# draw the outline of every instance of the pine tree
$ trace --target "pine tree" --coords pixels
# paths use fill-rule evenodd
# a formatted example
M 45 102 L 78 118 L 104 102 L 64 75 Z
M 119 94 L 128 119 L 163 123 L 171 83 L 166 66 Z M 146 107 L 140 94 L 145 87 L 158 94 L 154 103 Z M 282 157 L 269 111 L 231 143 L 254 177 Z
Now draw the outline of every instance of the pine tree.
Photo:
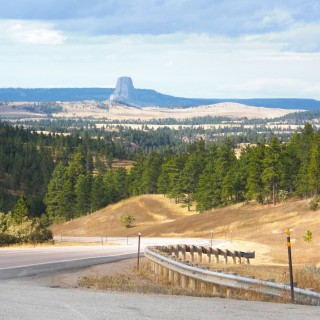
M 92 177 L 90 173 L 85 174 L 87 175 L 80 174 L 78 178 L 75 186 L 76 208 L 76 216 L 80 216 L 89 213 L 91 208 L 91 187 Z
M 106 201 L 104 184 L 103 181 L 103 177 L 101 173 L 98 173 L 93 179 L 91 194 L 91 211 L 93 212 L 102 208 L 106 205 L 107 201 Z
M 63 219 L 68 221 L 69 220 L 73 219 L 76 215 L 76 197 L 73 184 L 71 177 L 66 176 L 64 180 L 64 181 L 60 195 L 59 209 L 60 215 Z
M 273 204 L 275 205 L 279 178 L 280 178 L 279 168 L 280 160 L 280 152 L 281 150 L 278 138 L 273 138 L 270 143 L 270 144 L 266 149 L 265 157 L 263 163 L 264 168 L 262 172 L 262 180 L 264 184 L 264 189 L 267 195 L 271 195 Z
M 47 207 L 46 211 L 51 221 L 56 222 L 65 220 L 65 216 L 61 206 L 61 194 L 64 183 L 66 176 L 66 169 L 62 162 L 56 166 L 53 172 L 51 179 L 48 185 L 48 189 L 44 201 Z
M 24 196 L 20 196 L 13 210 L 13 217 L 15 221 L 17 224 L 21 224 L 25 218 L 28 218 L 29 212 L 29 210 L 27 204 L 26 199 Z
M 258 201 L 259 203 L 263 203 L 264 199 L 264 187 L 261 176 L 264 169 L 263 162 L 265 155 L 265 145 L 258 142 L 257 146 L 249 149 L 248 152 L 250 152 L 248 168 L 248 178 L 246 187 L 247 191 L 246 197 L 249 199 L 253 199 Z

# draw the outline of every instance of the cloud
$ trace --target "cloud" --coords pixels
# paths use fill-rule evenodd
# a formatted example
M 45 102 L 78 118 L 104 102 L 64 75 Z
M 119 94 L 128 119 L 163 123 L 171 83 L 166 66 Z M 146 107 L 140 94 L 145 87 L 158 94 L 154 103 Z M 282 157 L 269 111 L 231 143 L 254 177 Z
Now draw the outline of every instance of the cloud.
M 318 0 L 296 0 L 288 1 L 270 0 L 266 1 L 246 0 L 221 0 L 217 1 L 207 0 L 147 0 L 123 0 L 119 1 L 113 0 L 8 0 L 1 0 L 0 5 L 0 19 L 51 21 L 58 21 L 62 30 L 90 35 L 151 34 L 157 35 L 183 32 L 188 33 L 204 33 L 234 37 L 247 34 L 266 33 L 285 30 L 290 24 L 295 23 L 307 24 L 319 21 L 320 7 Z
M 2 31 L 2 37 L 3 37 L 10 41 L 17 43 L 35 45 L 59 45 L 63 44 L 67 37 L 60 31 L 54 30 L 53 26 L 43 23 L 24 21 L 19 21 L 16 20 L 12 21 L 7 21 L 0 23 Z

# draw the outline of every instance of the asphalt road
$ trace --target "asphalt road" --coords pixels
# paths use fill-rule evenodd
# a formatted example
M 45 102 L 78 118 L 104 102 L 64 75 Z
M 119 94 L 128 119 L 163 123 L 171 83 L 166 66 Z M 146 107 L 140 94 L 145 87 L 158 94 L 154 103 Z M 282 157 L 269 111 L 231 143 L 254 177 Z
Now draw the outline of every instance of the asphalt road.
M 92 320 L 105 319 L 119 320 L 128 319 L 132 320 L 139 319 L 167 320 L 204 319 L 226 320 L 233 319 L 262 319 L 271 320 L 278 319 L 285 320 L 299 319 L 303 320 L 320 319 L 320 307 L 263 303 L 214 298 L 201 298 L 178 296 L 147 295 L 127 293 L 101 292 L 73 289 L 51 288 L 48 284 L 48 274 L 71 268 L 80 268 L 92 264 L 118 260 L 137 254 L 137 241 L 133 239 L 129 244 L 102 246 L 93 246 L 22 249 L 0 249 L 0 320 L 33 320 L 42 319 L 51 320 L 88 319 Z M 157 243 L 181 243 L 181 239 L 151 239 L 143 238 L 141 249 L 148 245 Z M 194 243 L 208 245 L 208 241 L 201 239 L 184 240 L 185 243 Z
M 138 238 L 109 238 L 108 243 L 111 245 L 77 246 L 49 247 L 35 248 L 4 248 L 0 249 L 0 279 L 9 279 L 28 276 L 33 276 L 41 274 L 86 267 L 98 264 L 106 263 L 110 261 L 110 257 L 129 258 L 137 255 L 138 247 Z M 158 244 L 190 243 L 208 245 L 208 240 L 203 239 L 155 238 L 141 238 L 141 252 L 147 246 Z M 89 237 L 75 238 L 75 237 L 62 240 L 71 242 L 75 241 L 79 242 L 94 242 L 98 239 L 102 242 L 100 238 Z M 213 244 L 218 245 L 224 243 L 216 241 Z
M 158 320 L 202 320 L 206 319 L 221 320 L 241 320 L 248 319 L 271 320 L 279 319 L 284 320 L 303 320 L 320 319 L 320 311 L 319 307 L 251 302 L 217 298 L 201 298 L 178 296 L 147 295 L 143 294 L 89 291 L 76 289 L 68 289 L 52 288 L 36 285 L 32 281 L 20 280 L 5 280 L 0 283 L 0 320 L 35 320 L 39 319 L 54 320 L 73 320 L 77 319 L 104 320 L 143 320 L 147 319 Z

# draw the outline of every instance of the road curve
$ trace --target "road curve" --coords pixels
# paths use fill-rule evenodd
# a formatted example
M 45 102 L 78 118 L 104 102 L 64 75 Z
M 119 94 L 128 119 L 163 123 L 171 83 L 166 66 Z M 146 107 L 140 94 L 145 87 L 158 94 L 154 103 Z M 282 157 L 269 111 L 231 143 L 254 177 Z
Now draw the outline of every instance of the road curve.
M 320 319 L 320 311 L 319 307 L 252 302 L 215 298 L 201 298 L 178 296 L 149 295 L 128 293 L 100 292 L 72 289 L 50 288 L 42 281 L 32 278 L 18 278 L 25 275 L 31 275 L 27 270 L 34 270 L 36 275 L 43 265 L 46 272 L 55 271 L 60 263 L 70 267 L 74 263 L 85 262 L 94 263 L 94 259 L 104 259 L 110 262 L 124 257 L 137 254 L 137 242 L 133 240 L 126 245 L 64 247 L 25 249 L 0 249 L 0 275 L 20 270 L 27 273 L 7 277 L 0 280 L 0 320 L 35 320 L 39 319 L 54 320 L 72 320 L 76 319 L 95 320 L 101 319 L 108 320 L 121 320 L 125 319 L 136 320 L 183 320 L 188 319 L 243 320 L 251 319 L 272 320 L 276 319 L 287 320 L 301 320 Z M 148 245 L 157 244 L 180 243 L 191 243 L 209 245 L 202 239 L 197 240 L 166 239 L 162 242 L 158 239 L 143 239 L 142 249 Z M 223 243 L 213 243 L 218 246 Z
M 86 267 L 110 262 L 110 258 L 113 257 L 113 261 L 123 259 L 131 258 L 137 254 L 137 248 L 138 238 L 109 238 L 108 243 L 113 245 L 76 246 L 29 248 L 4 248 L 0 249 L 0 279 L 10 279 L 20 277 L 38 275 L 47 272 L 53 272 Z M 147 246 L 161 244 L 190 243 L 208 245 L 208 240 L 202 239 L 156 238 L 141 238 L 141 252 Z M 73 237 L 71 238 L 65 238 L 64 241 L 93 242 L 101 238 L 87 237 L 77 238 Z M 217 244 L 220 242 L 213 242 Z

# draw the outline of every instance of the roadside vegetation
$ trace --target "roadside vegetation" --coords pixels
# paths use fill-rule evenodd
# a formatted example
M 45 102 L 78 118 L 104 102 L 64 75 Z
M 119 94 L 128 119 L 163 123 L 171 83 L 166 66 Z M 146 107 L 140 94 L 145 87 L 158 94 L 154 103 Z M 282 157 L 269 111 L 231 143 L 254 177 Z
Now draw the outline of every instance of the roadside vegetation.
M 195 290 L 185 289 L 180 286 L 169 282 L 167 278 L 163 277 L 152 272 L 149 264 L 144 258 L 143 262 L 140 266 L 139 270 L 136 269 L 135 260 L 127 261 L 128 266 L 126 271 L 112 272 L 108 275 L 91 274 L 84 272 L 78 279 L 76 286 L 83 288 L 92 290 L 132 292 L 147 294 L 155 294 L 178 295 L 194 296 L 211 297 L 215 296 L 226 297 L 226 290 L 221 289 L 220 293 L 214 293 L 210 286 L 196 286 Z M 236 273 L 241 276 L 248 276 L 263 280 L 272 279 L 279 283 L 288 283 L 287 267 L 283 266 L 265 266 L 222 264 L 211 264 L 210 269 L 216 271 L 227 273 Z M 313 265 L 306 266 L 295 271 L 294 278 L 300 288 L 311 288 L 319 292 L 320 286 L 319 268 Z M 233 298 L 244 300 L 263 301 L 283 303 L 290 303 L 290 298 L 286 292 L 280 297 L 272 297 L 257 292 L 241 290 L 233 290 Z M 117 269 L 117 263 L 114 263 L 114 269 Z
M 30 218 L 29 215 L 27 205 L 24 197 L 20 197 L 13 211 L 6 214 L 0 212 L 0 246 L 4 246 L 12 244 L 23 244 L 30 243 L 34 244 L 47 242 L 52 241 L 52 232 L 48 229 L 48 225 L 45 216 L 43 219 L 37 218 Z

